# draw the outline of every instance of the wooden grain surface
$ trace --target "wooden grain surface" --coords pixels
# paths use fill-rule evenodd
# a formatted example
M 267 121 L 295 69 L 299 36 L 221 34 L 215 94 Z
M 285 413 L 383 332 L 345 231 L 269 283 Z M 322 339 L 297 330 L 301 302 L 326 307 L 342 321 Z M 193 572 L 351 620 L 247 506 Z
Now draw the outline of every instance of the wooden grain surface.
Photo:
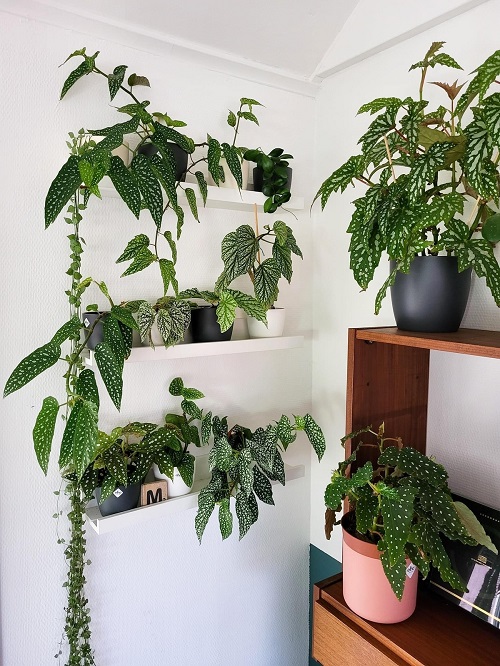
M 500 631 L 427 590 L 421 584 L 415 614 L 404 622 L 391 625 L 372 623 L 362 619 L 350 610 L 346 605 L 342 595 L 342 584 L 340 575 L 333 583 L 326 581 L 326 585 L 318 584 L 317 604 L 322 604 L 324 609 L 331 609 L 336 618 L 345 618 L 346 625 L 362 636 L 370 635 L 370 640 L 382 644 L 404 663 L 413 666 L 500 666 Z M 330 634 L 330 641 L 336 641 L 335 634 Z M 358 666 L 362 666 L 365 662 L 360 660 Z M 338 660 L 339 665 L 344 663 Z M 322 650 L 329 649 L 324 646 Z

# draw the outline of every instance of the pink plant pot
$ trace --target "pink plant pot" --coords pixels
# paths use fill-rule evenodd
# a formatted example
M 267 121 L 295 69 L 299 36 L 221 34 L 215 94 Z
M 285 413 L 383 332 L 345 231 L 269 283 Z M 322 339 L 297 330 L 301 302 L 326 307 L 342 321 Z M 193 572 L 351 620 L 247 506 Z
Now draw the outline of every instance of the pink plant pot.
M 411 576 L 407 575 L 403 595 L 401 601 L 397 599 L 384 572 L 376 545 L 361 540 L 351 535 L 347 530 L 343 528 L 343 554 L 342 558 L 343 576 L 343 593 L 346 604 L 359 616 L 373 622 L 388 624 L 402 622 L 411 616 L 415 611 L 418 581 L 418 572 L 415 568 Z M 407 566 L 411 563 L 407 559 Z

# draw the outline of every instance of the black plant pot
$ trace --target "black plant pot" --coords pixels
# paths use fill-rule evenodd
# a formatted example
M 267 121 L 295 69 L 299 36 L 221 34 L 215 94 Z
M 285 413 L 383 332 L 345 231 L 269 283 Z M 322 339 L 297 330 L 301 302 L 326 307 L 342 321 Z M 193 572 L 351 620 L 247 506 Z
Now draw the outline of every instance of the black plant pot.
M 115 492 L 121 491 L 121 494 L 117 497 L 114 493 L 100 504 L 99 503 L 101 495 L 101 487 L 96 488 L 94 494 L 97 501 L 99 509 L 102 515 L 105 516 L 129 510 L 137 507 L 139 500 L 141 485 L 139 482 L 128 486 L 119 485 Z
M 175 159 L 176 167 L 175 177 L 177 181 L 185 181 L 188 158 L 188 153 L 184 151 L 181 147 L 174 143 L 168 143 L 167 145 L 173 154 Z M 152 157 L 158 152 L 158 148 L 151 143 L 147 142 L 140 146 L 137 152 L 148 157 Z
M 253 170 L 253 179 L 254 191 L 262 192 L 263 184 L 263 170 L 259 167 L 255 167 Z M 292 177 L 292 167 L 286 167 L 287 173 L 287 178 L 286 189 L 291 191 Z
M 82 320 L 85 327 L 85 336 L 98 317 L 103 316 L 95 325 L 86 345 L 89 350 L 94 350 L 97 344 L 98 344 L 104 341 L 103 324 L 104 320 L 109 313 L 105 312 L 85 312 L 83 315 Z
M 421 256 L 413 259 L 409 274 L 397 273 L 395 283 L 391 288 L 391 297 L 396 323 L 399 329 L 418 332 L 453 332 L 459 329 L 466 308 L 471 282 L 471 267 L 459 273 L 457 258 L 446 256 Z M 395 265 L 391 260 L 391 271 Z
M 226 332 L 221 332 L 219 324 L 216 315 L 216 307 L 210 306 L 204 306 L 191 309 L 191 321 L 189 329 L 191 336 L 192 343 L 204 342 L 227 341 L 231 339 L 233 324 Z

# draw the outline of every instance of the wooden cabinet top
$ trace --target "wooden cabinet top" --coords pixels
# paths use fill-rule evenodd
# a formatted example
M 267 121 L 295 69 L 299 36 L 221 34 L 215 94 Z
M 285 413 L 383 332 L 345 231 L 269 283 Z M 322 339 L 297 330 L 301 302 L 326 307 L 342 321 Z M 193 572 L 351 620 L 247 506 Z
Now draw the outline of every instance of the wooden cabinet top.
M 395 327 L 383 327 L 379 328 L 362 328 L 356 329 L 356 339 L 393 345 L 464 354 L 494 358 L 500 358 L 500 331 L 493 331 L 477 329 L 460 329 L 454 333 L 423 333 L 403 331 Z
M 500 631 L 466 612 L 426 589 L 424 585 L 420 585 L 416 611 L 407 621 L 397 624 L 381 624 L 365 621 L 347 607 L 343 598 L 341 575 L 315 585 L 315 602 L 339 617 L 343 617 L 356 631 L 368 636 L 373 641 L 394 656 L 394 663 L 410 664 L 414 666 L 455 666 L 459 664 L 479 666 L 492 666 L 500 664 Z M 331 640 L 335 642 L 335 636 L 331 636 Z

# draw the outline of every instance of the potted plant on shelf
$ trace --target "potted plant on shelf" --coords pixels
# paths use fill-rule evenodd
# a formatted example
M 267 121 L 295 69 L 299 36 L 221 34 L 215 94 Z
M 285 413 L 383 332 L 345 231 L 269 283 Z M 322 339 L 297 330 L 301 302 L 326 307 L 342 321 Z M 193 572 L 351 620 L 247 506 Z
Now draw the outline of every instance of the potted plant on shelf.
M 289 160 L 294 157 L 289 154 L 285 154 L 282 148 L 275 148 L 267 154 L 260 149 L 253 149 L 247 150 L 244 154 L 244 159 L 254 162 L 258 165 L 253 169 L 254 186 L 254 190 L 262 193 L 267 197 L 264 206 L 264 212 L 269 213 L 274 213 L 282 205 L 290 200 L 291 196 L 292 170 L 289 166 Z
M 438 571 L 442 579 L 458 590 L 464 591 L 466 586 L 452 566 L 442 543 L 441 535 L 470 544 L 480 543 L 497 553 L 495 547 L 474 515 L 463 503 L 453 502 L 447 480 L 449 476 L 443 466 L 413 448 L 404 446 L 400 438 L 385 437 L 383 423 L 376 432 L 368 427 L 345 436 L 342 440 L 342 446 L 349 439 L 358 438 L 351 455 L 337 466 L 325 491 L 326 517 L 325 533 L 329 539 L 334 525 L 343 524 L 343 592 L 346 603 L 357 614 L 373 622 L 394 623 L 407 619 L 415 610 L 418 575 L 417 568 L 425 578 L 432 564 Z M 351 474 L 351 469 L 357 465 L 358 453 L 366 450 L 376 452 L 375 465 L 369 460 Z M 335 514 L 341 511 L 342 500 L 348 500 L 350 509 L 339 522 Z M 371 441 L 358 440 L 365 432 Z
M 304 431 L 320 461 L 325 451 L 325 439 L 322 431 L 311 415 L 307 414 L 303 417 L 295 416 L 293 422 L 283 414 L 279 421 L 257 429 L 253 432 L 248 428 L 236 425 L 228 431 L 227 419 L 216 416 L 206 421 L 207 436 L 211 433 L 214 439 L 214 445 L 210 453 L 209 462 L 211 477 L 207 485 L 200 491 L 198 499 L 198 510 L 195 520 L 196 532 L 200 543 L 207 524 L 217 504 L 220 534 L 224 540 L 231 535 L 233 527 L 233 517 L 230 506 L 233 501 L 239 528 L 239 538 L 242 539 L 258 518 L 259 512 L 257 499 L 266 504 L 274 505 L 271 481 L 278 482 L 285 486 L 285 469 L 281 452 L 297 439 L 297 431 Z
M 273 226 L 265 225 L 263 233 L 259 233 L 258 220 L 256 212 L 256 231 L 249 225 L 242 225 L 224 237 L 221 247 L 221 255 L 225 266 L 217 282 L 216 289 L 225 289 L 233 280 L 242 275 L 248 274 L 253 286 L 255 297 L 263 306 L 266 311 L 267 322 L 249 312 L 248 322 L 250 337 L 276 337 L 282 334 L 285 321 L 285 310 L 274 307 L 279 291 L 278 284 L 282 276 L 290 283 L 293 274 L 292 253 L 302 258 L 302 253 L 297 244 L 291 228 L 282 221 L 275 221 Z M 269 247 L 272 255 L 262 258 Z
M 396 323 L 401 329 L 434 332 L 456 330 L 460 325 L 468 297 L 471 268 L 480 277 L 484 277 L 496 303 L 500 306 L 500 268 L 493 251 L 493 243 L 498 241 L 498 216 L 494 210 L 500 194 L 498 158 L 500 139 L 498 128 L 500 117 L 499 93 L 487 94 L 500 74 L 500 61 L 497 51 L 475 70 L 475 76 L 469 84 L 430 82 L 442 90 L 448 103 L 432 111 L 424 97 L 424 84 L 429 70 L 437 65 L 462 69 L 454 59 L 441 51 L 444 42 L 434 42 L 422 60 L 410 67 L 421 71 L 418 99 L 380 98 L 362 106 L 358 113 L 378 114 L 360 139 L 361 153 L 351 157 L 325 180 L 315 197 L 324 208 L 332 192 L 343 192 L 349 184 L 360 183 L 367 187 L 366 193 L 354 201 L 354 212 L 347 230 L 350 235 L 350 266 L 361 289 L 367 289 L 384 251 L 391 261 L 390 274 L 379 291 L 374 305 L 377 314 L 390 285 Z
M 236 313 L 236 308 L 241 308 L 247 315 L 266 324 L 266 309 L 260 301 L 253 297 L 240 291 L 221 286 L 217 291 L 201 290 L 193 288 L 180 292 L 179 298 L 189 299 L 189 303 L 193 299 L 200 299 L 208 303 L 208 306 L 198 306 L 192 303 L 190 329 L 190 338 L 193 343 L 219 341 L 227 341 L 231 339 Z

